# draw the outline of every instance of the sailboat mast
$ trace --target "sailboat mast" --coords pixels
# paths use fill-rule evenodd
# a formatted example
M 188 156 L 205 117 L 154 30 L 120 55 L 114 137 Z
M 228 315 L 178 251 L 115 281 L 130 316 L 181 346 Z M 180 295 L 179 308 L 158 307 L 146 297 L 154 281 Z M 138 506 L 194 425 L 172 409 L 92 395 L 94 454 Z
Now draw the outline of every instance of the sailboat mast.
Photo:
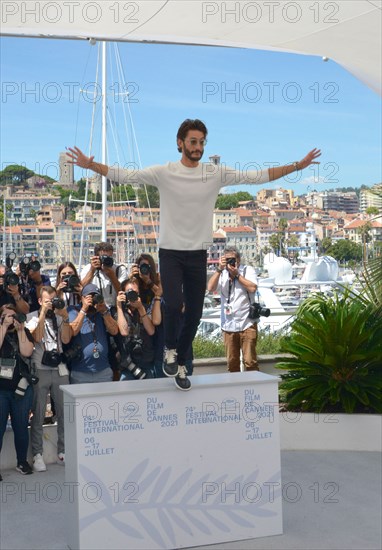
M 6 190 L 6 186 L 4 186 L 3 206 L 3 263 L 5 263 L 6 257 L 6 196 L 5 198 Z
M 104 40 L 102 43 L 102 163 L 107 165 L 107 152 L 106 148 L 107 130 L 107 92 L 106 94 L 107 86 L 107 65 L 106 60 L 107 44 Z M 106 242 L 107 238 L 107 177 L 102 175 L 102 184 L 101 188 L 102 200 L 102 227 L 101 238 L 102 242 Z

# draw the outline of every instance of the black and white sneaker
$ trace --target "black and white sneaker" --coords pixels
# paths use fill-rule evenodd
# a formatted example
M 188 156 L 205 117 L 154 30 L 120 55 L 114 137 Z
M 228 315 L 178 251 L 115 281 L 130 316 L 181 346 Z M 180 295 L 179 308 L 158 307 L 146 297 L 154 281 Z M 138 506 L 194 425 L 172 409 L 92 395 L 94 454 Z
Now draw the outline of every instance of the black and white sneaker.
M 16 470 L 17 471 L 23 475 L 29 475 L 33 473 L 33 471 L 31 467 L 28 462 L 24 461 L 26 462 L 22 462 L 17 465 Z
M 165 375 L 169 377 L 174 377 L 178 375 L 178 369 L 177 354 L 175 349 L 169 349 L 165 348 L 163 365 L 162 369 Z
M 176 387 L 181 390 L 186 391 L 190 390 L 191 388 L 191 383 L 188 377 L 187 376 L 187 368 L 184 366 L 179 366 L 179 370 L 178 374 L 174 379 Z

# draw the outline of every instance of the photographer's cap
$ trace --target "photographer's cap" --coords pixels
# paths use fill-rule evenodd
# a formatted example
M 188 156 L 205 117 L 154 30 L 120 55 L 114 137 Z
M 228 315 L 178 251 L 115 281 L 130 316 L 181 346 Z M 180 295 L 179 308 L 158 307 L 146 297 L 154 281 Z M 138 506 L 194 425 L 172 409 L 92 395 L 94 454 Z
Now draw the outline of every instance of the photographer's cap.
M 87 296 L 91 294 L 100 294 L 99 288 L 96 285 L 92 284 L 87 284 L 83 289 L 81 295 L 83 296 Z

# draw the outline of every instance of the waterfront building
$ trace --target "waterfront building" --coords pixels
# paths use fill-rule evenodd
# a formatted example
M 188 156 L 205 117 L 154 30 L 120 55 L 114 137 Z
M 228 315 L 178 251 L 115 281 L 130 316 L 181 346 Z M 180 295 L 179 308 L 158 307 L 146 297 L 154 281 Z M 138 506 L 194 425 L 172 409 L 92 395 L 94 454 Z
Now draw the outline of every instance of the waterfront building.
M 360 194 L 360 213 L 365 213 L 368 207 L 374 207 L 378 209 L 381 214 L 382 212 L 382 184 L 377 184 L 368 189 L 361 189 Z M 376 190 L 379 194 L 375 194 Z

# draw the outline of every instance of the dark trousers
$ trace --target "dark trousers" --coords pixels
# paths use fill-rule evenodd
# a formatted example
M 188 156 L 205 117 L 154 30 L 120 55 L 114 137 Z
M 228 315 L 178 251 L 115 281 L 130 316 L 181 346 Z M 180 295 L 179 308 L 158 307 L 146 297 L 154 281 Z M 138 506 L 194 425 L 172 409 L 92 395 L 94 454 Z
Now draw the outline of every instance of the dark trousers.
M 8 416 L 10 414 L 14 437 L 14 441 L 18 464 L 27 460 L 27 454 L 29 442 L 29 433 L 28 429 L 29 415 L 32 406 L 33 388 L 28 386 L 24 396 L 20 399 L 16 398 L 14 390 L 0 390 L 0 451 L 2 446 L 3 438 L 6 428 Z
M 165 346 L 169 349 L 176 349 L 178 354 L 178 364 L 185 365 L 187 353 L 193 341 L 202 315 L 207 279 L 207 250 L 189 251 L 180 251 L 164 249 L 159 249 L 160 272 L 163 291 L 164 305 L 164 324 Z M 184 304 L 183 323 L 179 333 L 179 319 Z

